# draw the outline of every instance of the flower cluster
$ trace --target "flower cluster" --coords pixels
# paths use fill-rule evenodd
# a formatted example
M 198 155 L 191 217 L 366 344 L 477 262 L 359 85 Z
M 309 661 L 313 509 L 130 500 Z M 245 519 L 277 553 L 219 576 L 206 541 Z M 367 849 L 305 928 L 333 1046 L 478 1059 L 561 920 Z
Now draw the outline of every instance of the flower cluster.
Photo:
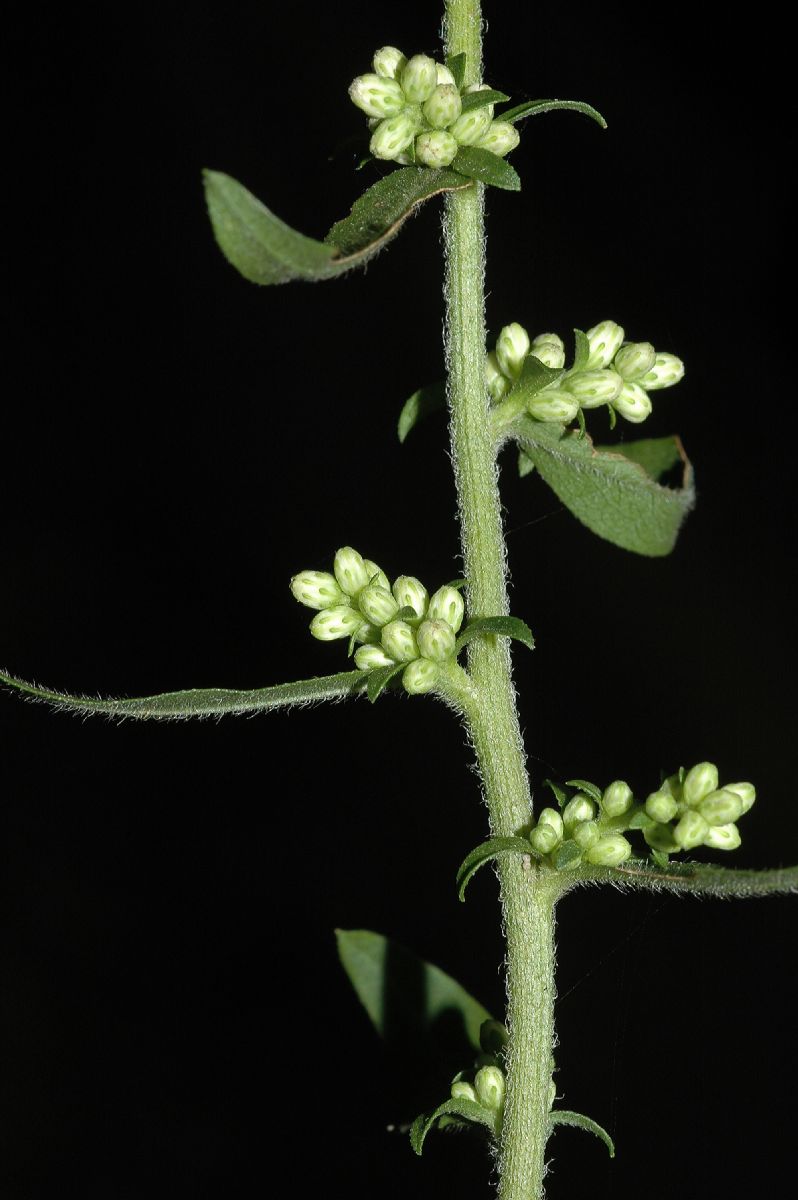
M 655 850 L 666 853 L 692 849 L 701 845 L 714 849 L 733 850 L 740 846 L 741 840 L 736 821 L 752 807 L 756 798 L 755 786 L 749 782 L 730 783 L 720 786 L 717 766 L 713 763 L 702 762 L 665 780 L 660 789 L 650 795 L 645 802 L 645 812 L 652 822 L 642 830 L 646 842 Z
M 469 85 L 461 93 L 450 70 L 426 55 L 418 54 L 408 59 L 396 47 L 386 46 L 376 52 L 373 61 L 374 71 L 355 78 L 349 88 L 350 99 L 369 117 L 372 132 L 370 151 L 376 158 L 436 168 L 450 166 L 461 146 L 476 146 L 502 157 L 519 144 L 519 134 L 512 123 L 493 119 L 493 105 L 465 99 L 475 93 L 491 90 L 486 84 Z
M 673 386 L 685 375 L 682 361 L 672 354 L 656 351 L 652 343 L 626 343 L 624 329 L 613 321 L 606 319 L 587 331 L 589 354 L 586 362 L 577 369 L 571 369 L 555 383 L 545 387 L 530 399 L 527 406 L 531 416 L 542 421 L 568 424 L 576 418 L 579 411 L 606 405 L 633 424 L 643 422 L 653 409 L 648 392 Z M 510 392 L 520 375 L 527 357 L 532 355 L 549 368 L 561 369 L 566 365 L 563 340 L 555 333 L 542 333 L 530 341 L 527 331 L 520 324 L 512 323 L 501 330 L 494 350 L 486 356 L 485 369 L 486 384 L 492 401 L 497 404 Z
M 411 694 L 429 692 L 436 686 L 442 665 L 455 657 L 457 634 L 464 618 L 464 602 L 458 590 L 449 585 L 439 588 L 431 597 L 420 580 L 411 576 L 399 576 L 392 584 L 376 563 L 363 557 L 351 547 L 342 547 L 335 555 L 333 573 L 305 570 L 291 578 L 291 591 L 298 602 L 318 611 L 310 624 L 311 635 L 323 641 L 349 638 L 352 645 L 360 644 L 354 655 L 356 667 L 365 671 L 406 664 L 402 673 L 403 686 Z
M 475 1060 L 474 1069 L 459 1072 L 452 1082 L 450 1092 L 452 1098 L 466 1100 L 476 1103 L 489 1112 L 498 1132 L 502 1122 L 506 1087 L 504 1069 L 504 1054 L 508 1039 L 507 1029 L 500 1022 L 490 1019 L 482 1023 L 480 1030 L 480 1044 L 482 1052 Z

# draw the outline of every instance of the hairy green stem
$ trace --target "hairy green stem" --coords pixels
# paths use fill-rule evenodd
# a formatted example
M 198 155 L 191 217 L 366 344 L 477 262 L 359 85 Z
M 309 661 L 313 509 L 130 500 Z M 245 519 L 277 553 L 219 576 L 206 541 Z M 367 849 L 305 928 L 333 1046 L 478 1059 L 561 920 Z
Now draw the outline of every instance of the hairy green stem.
M 447 196 L 445 219 L 448 395 L 450 408 L 452 455 L 458 492 L 462 545 L 470 614 L 475 617 L 508 613 L 505 550 L 495 456 L 484 376 L 484 205 L 482 184 L 473 187 Z M 556 891 L 536 869 L 525 870 L 519 861 L 507 861 L 500 866 L 501 896 L 507 944 L 508 1027 L 510 1032 L 506 1105 L 499 1163 L 499 1200 L 533 1200 L 541 1195 L 545 1164 L 553 1036 L 554 967 L 553 916 Z M 473 741 L 494 835 L 512 835 L 530 820 L 531 799 L 511 675 L 508 640 L 484 636 L 469 644 L 469 665 L 473 686 L 462 705 Z M 481 17 L 479 0 L 446 0 L 446 54 L 467 53 L 465 84 L 481 80 Z

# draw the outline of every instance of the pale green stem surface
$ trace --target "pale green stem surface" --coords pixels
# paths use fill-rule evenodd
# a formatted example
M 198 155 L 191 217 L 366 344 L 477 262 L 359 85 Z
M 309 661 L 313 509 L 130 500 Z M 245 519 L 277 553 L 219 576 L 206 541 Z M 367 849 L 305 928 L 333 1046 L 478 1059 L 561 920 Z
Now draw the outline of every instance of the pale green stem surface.
M 448 393 L 451 417 L 452 452 L 459 502 L 464 569 L 468 584 L 468 607 L 472 618 L 508 613 L 504 540 L 495 455 L 484 376 L 484 188 L 476 183 L 472 189 L 447 195 L 445 217 Z M 534 1200 L 541 1195 L 545 1164 L 553 1035 L 554 970 L 553 911 L 557 893 L 534 868 L 526 871 L 519 861 L 508 861 L 499 865 L 504 926 L 507 939 L 508 1026 L 510 1033 L 506 1104 L 500 1154 L 499 1200 Z M 474 746 L 494 835 L 512 835 L 530 821 L 531 799 L 512 681 L 507 639 L 477 638 L 469 646 L 469 666 L 474 688 L 462 702 Z M 481 80 L 481 16 L 479 0 L 446 0 L 446 54 L 467 53 L 466 84 Z

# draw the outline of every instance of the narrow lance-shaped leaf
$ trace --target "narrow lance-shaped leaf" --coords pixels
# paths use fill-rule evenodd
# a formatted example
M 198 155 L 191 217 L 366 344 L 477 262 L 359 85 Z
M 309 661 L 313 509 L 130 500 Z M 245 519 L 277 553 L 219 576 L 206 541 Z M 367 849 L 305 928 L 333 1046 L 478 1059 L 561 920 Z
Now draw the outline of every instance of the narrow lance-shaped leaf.
M 579 112 L 592 118 L 603 128 L 607 129 L 607 122 L 600 112 L 590 105 L 581 101 L 549 99 L 527 101 L 496 115 L 498 120 L 515 123 L 528 117 L 538 115 L 557 110 L 567 110 Z
M 512 616 L 495 616 L 497 617 L 476 618 L 470 621 L 460 634 L 456 642 L 456 654 L 460 652 L 465 645 L 475 637 L 480 636 L 493 635 L 504 636 L 520 641 L 530 649 L 534 649 L 534 638 L 528 625 L 520 619 Z
M 761 870 L 727 868 L 703 863 L 673 861 L 664 865 L 655 863 L 630 861 L 617 868 L 603 868 L 584 863 L 573 873 L 572 883 L 606 883 L 623 888 L 640 888 L 656 892 L 668 891 L 726 898 L 755 898 L 775 894 L 798 893 L 798 866 Z
M 462 98 L 462 113 L 466 113 L 487 105 L 501 103 L 508 101 L 510 97 L 504 93 L 493 89 L 486 89 L 466 94 Z
M 466 888 L 471 879 L 478 870 L 489 862 L 506 855 L 526 856 L 540 858 L 527 839 L 516 836 L 496 836 L 478 846 L 468 854 L 458 869 L 456 880 L 460 902 L 464 901 Z
M 451 169 L 461 175 L 504 190 L 521 191 L 521 180 L 514 168 L 505 160 L 485 149 L 474 146 L 461 146 L 451 165 Z
M 462 52 L 458 54 L 446 57 L 446 66 L 451 72 L 458 90 L 462 87 L 466 66 L 466 54 Z
M 438 1119 L 443 1116 L 455 1116 L 468 1122 L 486 1127 L 495 1137 L 496 1131 L 496 1116 L 476 1102 L 465 1099 L 451 1099 L 442 1103 L 431 1114 L 422 1114 L 414 1121 L 410 1131 L 411 1144 L 416 1154 L 421 1156 L 425 1138 Z
M 446 389 L 444 381 L 439 381 L 433 384 L 420 388 L 405 401 L 398 420 L 397 432 L 400 443 L 404 443 L 410 431 L 418 424 L 434 413 L 443 410 L 446 404 Z
M 610 1157 L 615 1157 L 615 1147 L 611 1137 L 598 1123 L 582 1114 L 566 1110 L 554 1110 L 549 1115 L 549 1121 L 551 1129 L 558 1124 L 575 1126 L 591 1133 L 603 1141 L 608 1150 Z
M 404 671 L 407 663 L 400 663 L 375 669 L 370 671 L 367 686 L 367 692 L 369 700 L 374 703 L 397 675 Z

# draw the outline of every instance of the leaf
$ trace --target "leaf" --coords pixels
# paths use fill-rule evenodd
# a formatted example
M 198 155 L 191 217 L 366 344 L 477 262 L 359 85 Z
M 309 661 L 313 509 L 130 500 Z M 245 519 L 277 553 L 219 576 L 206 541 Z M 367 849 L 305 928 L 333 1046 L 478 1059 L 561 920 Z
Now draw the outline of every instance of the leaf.
M 548 778 L 543 781 L 544 786 L 547 786 L 553 793 L 560 809 L 564 807 L 567 802 L 568 798 L 563 788 L 562 788 L 549 778 Z
M 679 489 L 663 487 L 648 475 L 641 465 L 625 455 L 620 446 L 612 451 L 596 449 L 589 437 L 582 439 L 562 428 L 521 416 L 509 430 L 543 478 L 566 507 L 593 532 L 622 548 L 647 556 L 664 556 L 672 550 L 682 523 L 694 504 L 692 469 L 679 444 L 683 465 L 683 486 Z
M 379 697 L 395 676 L 403 672 L 408 663 L 404 662 L 374 669 L 368 673 L 367 692 L 369 700 L 374 703 Z
M 620 443 L 614 446 L 597 446 L 596 449 L 603 453 L 622 453 L 624 457 L 638 464 L 654 481 L 658 480 L 671 469 L 685 461 L 684 452 L 679 438 L 673 435 L 654 439 L 639 439 Z
M 594 108 L 585 102 L 553 99 L 543 99 L 524 102 L 511 109 L 496 115 L 498 120 L 515 123 L 530 116 L 540 115 L 555 110 L 567 110 L 579 112 L 592 118 L 603 128 L 607 129 L 607 123 L 603 116 Z
M 430 1114 L 417 1117 L 410 1129 L 410 1140 L 415 1153 L 420 1156 L 422 1154 L 425 1138 L 439 1117 L 451 1115 L 464 1119 L 469 1122 L 487 1127 L 492 1134 L 496 1136 L 496 1116 L 476 1102 L 465 1099 L 450 1099 L 441 1104 Z
M 460 634 L 455 645 L 455 653 L 458 654 L 466 644 L 478 636 L 491 635 L 505 636 L 520 641 L 530 649 L 534 649 L 534 638 L 528 625 L 518 618 L 510 616 L 496 616 L 498 617 L 476 618 L 470 621 Z
M 540 361 L 531 351 L 524 362 L 521 374 L 517 382 L 506 399 L 513 397 L 522 398 L 526 401 L 532 398 L 545 388 L 556 385 L 565 374 L 565 368 L 550 368 Z
M 480 1027 L 485 1020 L 491 1019 L 491 1014 L 452 977 L 381 934 L 366 930 L 338 930 L 336 934 L 339 957 L 349 979 L 378 1033 L 386 1039 L 403 1039 L 409 1044 L 429 1033 L 432 1028 L 454 1013 L 461 1022 L 464 1036 L 471 1048 L 478 1052 L 480 1048 Z
M 257 712 L 362 694 L 365 689 L 368 672 L 356 670 L 324 677 L 319 677 L 248 691 L 221 689 L 194 689 L 139 698 L 99 698 L 71 695 L 35 685 L 0 672 L 0 681 L 31 699 L 50 703 L 57 709 L 122 718 L 151 719 L 177 719 Z
M 582 852 L 578 844 L 572 839 L 566 839 L 560 846 L 557 851 L 555 858 L 555 867 L 559 870 L 565 870 L 580 860 Z
M 502 103 L 511 99 L 505 93 L 491 89 L 486 89 L 481 91 L 466 94 L 462 98 L 462 107 L 461 112 L 465 113 L 491 104 Z
M 616 868 L 601 868 L 583 864 L 579 869 L 577 882 L 608 883 L 621 887 L 636 887 L 654 891 L 669 891 L 730 898 L 751 898 L 775 894 L 798 893 L 798 866 L 765 870 L 734 869 L 695 862 L 673 861 L 665 865 L 644 861 L 630 862 Z
M 539 859 L 540 855 L 525 838 L 517 836 L 491 837 L 468 854 L 459 867 L 456 878 L 459 900 L 464 903 L 466 887 L 475 873 L 483 866 L 497 857 L 509 854 L 527 856 Z
M 461 175 L 504 190 L 521 191 L 521 181 L 515 169 L 505 160 L 485 149 L 474 146 L 461 146 L 451 165 L 451 169 Z
M 668 866 L 669 862 L 669 855 L 661 850 L 651 849 L 649 853 L 651 859 L 656 866 L 660 868 L 664 868 Z
M 637 811 L 628 816 L 626 822 L 626 828 L 630 830 L 642 830 L 647 828 L 656 823 L 649 815 L 646 811 L 644 807 L 640 807 Z
M 519 449 L 518 458 L 518 476 L 522 478 L 535 471 L 535 466 L 532 460 L 523 449 Z
M 461 590 L 467 586 L 467 580 L 464 578 L 457 578 L 448 582 L 445 586 L 450 587 L 456 590 Z
M 466 54 L 463 52 L 458 54 L 447 57 L 445 61 L 447 66 L 454 78 L 455 84 L 459 90 L 462 86 L 465 73 L 466 63 Z
M 334 225 L 323 242 L 305 236 L 284 223 L 238 181 L 221 172 L 205 170 L 204 179 L 208 210 L 216 240 L 225 257 L 246 279 L 258 284 L 276 284 L 298 279 L 317 280 L 332 278 L 365 263 L 393 237 L 416 206 L 439 192 L 461 189 L 464 185 L 462 176 L 447 170 L 436 171 L 425 168 L 406 168 L 391 172 L 368 189 L 354 204 L 350 216 Z
M 549 1115 L 550 1129 L 559 1124 L 575 1126 L 593 1134 L 603 1141 L 607 1148 L 611 1158 L 615 1157 L 615 1149 L 613 1141 L 607 1132 L 596 1122 L 582 1114 L 565 1110 L 553 1110 Z
M 414 392 L 404 403 L 398 421 L 397 432 L 400 443 L 404 443 L 409 433 L 413 427 L 434 413 L 446 407 L 446 389 L 445 382 L 439 381 L 433 384 L 423 387 Z
M 598 804 L 602 798 L 602 791 L 598 786 L 588 781 L 580 779 L 572 779 L 566 781 L 566 786 L 574 787 L 584 793 Z
M 574 329 L 575 352 L 572 370 L 577 371 L 584 370 L 590 357 L 590 344 L 586 333 L 579 329 Z

